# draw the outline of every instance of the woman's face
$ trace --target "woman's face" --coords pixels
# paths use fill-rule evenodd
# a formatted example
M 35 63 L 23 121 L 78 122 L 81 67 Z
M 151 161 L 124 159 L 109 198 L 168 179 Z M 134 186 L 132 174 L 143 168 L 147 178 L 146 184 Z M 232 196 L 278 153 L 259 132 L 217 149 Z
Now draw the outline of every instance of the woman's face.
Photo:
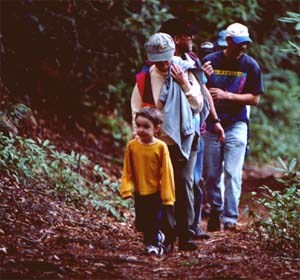
M 155 66 L 159 69 L 159 71 L 163 72 L 167 72 L 169 68 L 171 65 L 171 61 L 161 61 L 157 62 L 154 62 Z

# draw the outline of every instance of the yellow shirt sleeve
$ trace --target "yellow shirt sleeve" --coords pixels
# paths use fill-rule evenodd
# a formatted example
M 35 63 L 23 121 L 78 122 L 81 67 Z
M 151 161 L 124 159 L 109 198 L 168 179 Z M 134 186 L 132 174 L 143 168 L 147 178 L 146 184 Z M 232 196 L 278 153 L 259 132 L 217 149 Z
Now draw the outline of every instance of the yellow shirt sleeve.
M 126 198 L 132 196 L 133 196 L 134 183 L 133 178 L 133 172 L 130 157 L 129 148 L 129 144 L 128 144 L 125 151 L 123 169 L 123 174 L 121 182 L 120 193 L 120 194 L 122 198 Z

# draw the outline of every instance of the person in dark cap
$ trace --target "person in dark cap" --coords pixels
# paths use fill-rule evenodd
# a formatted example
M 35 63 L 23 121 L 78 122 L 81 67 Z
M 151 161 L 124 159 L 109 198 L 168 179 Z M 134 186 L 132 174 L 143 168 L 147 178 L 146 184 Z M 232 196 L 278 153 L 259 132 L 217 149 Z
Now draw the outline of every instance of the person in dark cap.
M 181 18 L 173 18 L 164 22 L 161 27 L 159 31 L 166 33 L 172 36 L 174 41 L 175 41 L 176 47 L 175 55 L 179 56 L 185 60 L 189 60 L 189 55 L 193 61 L 199 60 L 195 53 L 191 51 L 193 47 L 193 42 L 196 32 L 196 28 L 193 28 L 191 24 L 190 24 L 185 20 Z M 209 62 L 204 63 L 206 64 L 201 65 L 201 69 L 208 76 L 212 74 L 213 70 Z
M 194 36 L 194 35 L 196 32 L 195 28 L 192 27 L 185 19 L 181 18 L 176 18 L 176 17 L 168 20 L 163 23 L 159 31 L 162 32 L 166 33 L 172 36 L 173 37 L 177 35 L 181 35 Z
M 241 193 L 242 181 L 242 170 L 244 162 L 246 145 L 247 145 L 247 125 L 249 121 L 246 105 L 257 105 L 263 90 L 263 85 L 261 69 L 256 61 L 245 53 L 249 45 L 252 41 L 249 35 L 248 28 L 240 23 L 233 23 L 226 28 L 226 41 L 228 46 L 223 50 L 209 54 L 203 58 L 203 62 L 210 60 L 215 71 L 208 79 L 208 87 L 214 101 L 219 118 L 218 120 L 207 119 L 207 130 L 204 136 L 204 164 L 205 184 L 207 188 L 209 202 L 211 206 L 211 212 L 207 228 L 208 231 L 219 231 L 223 223 L 223 230 L 234 230 L 237 228 L 238 214 L 238 207 Z M 218 136 L 214 130 L 215 122 L 220 122 L 224 128 L 225 132 L 225 139 L 223 143 L 216 142 Z M 225 190 L 224 197 L 222 196 L 221 181 L 221 174 L 224 169 L 224 180 Z
M 204 107 L 200 113 L 195 118 L 195 125 L 199 143 L 196 161 L 200 158 L 202 158 L 203 152 L 203 145 L 200 145 L 201 139 L 200 128 L 209 114 L 212 119 L 218 119 L 214 106 L 213 101 L 207 89 L 206 84 L 207 80 L 204 74 L 204 72 L 209 76 L 214 72 L 208 60 L 203 66 L 196 54 L 192 52 L 192 48 L 195 31 L 184 19 L 178 18 L 168 19 L 161 27 L 160 31 L 170 34 L 172 36 L 175 43 L 175 56 L 179 56 L 184 60 L 188 61 L 195 65 L 195 69 L 192 71 L 195 77 L 196 77 L 201 89 L 199 93 L 203 96 L 204 101 Z M 193 192 L 189 192 L 190 200 L 188 201 L 193 201 L 193 214 L 191 210 L 188 217 L 189 232 L 192 238 L 197 239 L 206 239 L 210 236 L 200 228 L 202 201 L 202 191 L 199 185 L 199 176 L 194 172 L 194 180 L 193 184 L 189 189 L 193 189 Z M 215 129 L 218 134 L 219 141 L 224 141 L 224 132 L 220 123 L 216 123 Z M 177 210 L 177 217 L 181 210 L 181 205 L 175 203 L 175 218 Z M 194 170 L 196 162 L 194 162 L 193 165 Z M 177 231 L 181 231 L 180 227 Z M 175 187 L 176 189 L 176 182 Z

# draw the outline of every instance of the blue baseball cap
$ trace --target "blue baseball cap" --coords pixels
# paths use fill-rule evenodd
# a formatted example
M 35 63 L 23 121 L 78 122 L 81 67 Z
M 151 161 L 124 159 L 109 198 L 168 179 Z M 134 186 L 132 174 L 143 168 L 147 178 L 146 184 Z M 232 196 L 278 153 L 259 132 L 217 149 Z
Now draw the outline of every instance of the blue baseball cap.
M 219 32 L 218 35 L 217 41 L 217 45 L 221 47 L 227 47 L 226 37 L 227 33 L 227 31 L 225 30 L 223 30 Z

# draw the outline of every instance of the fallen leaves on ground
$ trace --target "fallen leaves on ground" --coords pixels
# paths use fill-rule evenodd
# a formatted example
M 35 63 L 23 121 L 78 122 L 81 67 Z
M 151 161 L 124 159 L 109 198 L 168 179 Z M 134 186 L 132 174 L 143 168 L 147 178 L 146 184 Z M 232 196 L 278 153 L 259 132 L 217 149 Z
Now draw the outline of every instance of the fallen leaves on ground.
M 100 213 L 82 205 L 72 206 L 68 204 L 46 186 L 40 185 L 23 186 L 9 179 L 2 173 L 0 179 L 0 279 L 7 279 L 184 279 L 300 279 L 300 259 L 283 257 L 271 251 L 266 251 L 264 246 L 258 242 L 247 228 L 247 218 L 242 216 L 240 230 L 236 232 L 220 232 L 212 233 L 210 239 L 203 241 L 196 241 L 199 249 L 193 252 L 180 252 L 176 245 L 174 253 L 160 257 L 145 255 L 143 246 L 141 234 L 135 231 L 133 213 L 126 211 L 127 222 L 118 222 L 106 213 Z M 86 149 L 92 159 L 101 159 L 100 154 L 107 151 L 97 150 L 97 147 L 81 143 L 82 138 L 73 136 L 67 136 L 68 132 L 63 135 L 61 131 L 57 133 L 48 128 L 43 130 L 47 139 L 54 135 L 57 146 L 67 150 L 74 146 L 80 148 L 83 153 Z M 243 196 L 247 197 L 248 192 L 260 186 L 263 181 L 246 177 Z M 120 166 L 111 166 L 111 176 L 117 178 L 120 174 Z M 109 169 L 107 162 L 104 158 L 102 162 Z M 202 225 L 205 229 L 206 221 Z

